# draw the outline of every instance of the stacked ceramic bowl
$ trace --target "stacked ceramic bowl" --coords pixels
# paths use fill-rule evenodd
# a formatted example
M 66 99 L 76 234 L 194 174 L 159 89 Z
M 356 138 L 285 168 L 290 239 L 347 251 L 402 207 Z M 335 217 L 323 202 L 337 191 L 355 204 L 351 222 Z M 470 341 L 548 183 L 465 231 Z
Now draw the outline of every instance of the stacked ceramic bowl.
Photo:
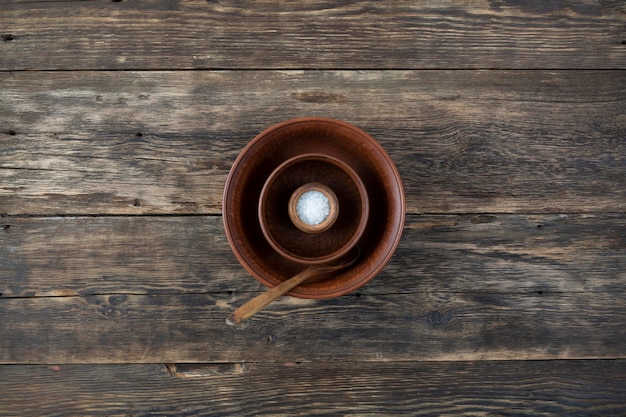
M 389 261 L 399 242 L 404 222 L 404 193 L 397 169 L 383 148 L 369 135 L 348 123 L 326 118 L 300 118 L 277 124 L 262 132 L 245 147 L 231 169 L 224 191 L 223 216 L 226 233 L 233 252 L 244 267 L 258 280 L 271 288 L 313 264 L 332 264 L 360 252 L 358 260 L 348 268 L 331 276 L 308 281 L 290 291 L 289 295 L 305 298 L 329 298 L 345 294 L 360 287 L 372 279 Z

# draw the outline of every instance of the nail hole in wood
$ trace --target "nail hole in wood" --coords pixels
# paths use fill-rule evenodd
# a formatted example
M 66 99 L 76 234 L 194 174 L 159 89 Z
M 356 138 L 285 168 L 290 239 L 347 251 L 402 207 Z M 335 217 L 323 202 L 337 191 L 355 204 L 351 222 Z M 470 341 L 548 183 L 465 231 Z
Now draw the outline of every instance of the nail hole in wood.
M 135 136 L 140 137 L 144 136 L 143 135 L 141 132 L 137 132 L 135 135 Z
M 140 207 L 141 205 L 141 203 L 139 199 L 135 199 L 133 203 L 134 206 L 136 207 Z
M 542 229 L 543 227 L 543 225 L 542 224 L 538 224 L 536 227 L 538 228 L 536 229 Z
M 538 291 L 537 292 L 538 295 L 542 295 L 543 293 L 544 292 L 540 290 Z
M 16 135 L 16 132 L 13 130 L 9 130 L 7 133 L 12 136 Z
M 112 0 L 112 2 L 120 2 L 123 0 Z
M 624 40 L 620 43 L 623 45 L 626 45 L 626 40 Z
M 11 41 L 15 39 L 15 36 L 12 34 L 3 34 L 2 37 L 3 41 Z
M 228 296 L 229 295 L 233 295 L 234 291 L 232 290 L 228 290 L 230 291 L 227 291 Z
M 9 230 L 11 226 L 8 224 L 7 224 L 3 226 L 3 230 L 7 231 Z

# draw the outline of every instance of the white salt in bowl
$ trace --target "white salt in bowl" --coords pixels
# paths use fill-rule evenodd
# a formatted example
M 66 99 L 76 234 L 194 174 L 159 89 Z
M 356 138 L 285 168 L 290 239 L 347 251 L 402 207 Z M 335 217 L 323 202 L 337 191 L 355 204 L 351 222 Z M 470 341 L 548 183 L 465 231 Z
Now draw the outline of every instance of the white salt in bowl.
M 339 209 L 339 203 L 334 191 L 322 183 L 307 183 L 295 190 L 291 196 L 288 207 L 288 213 L 292 222 L 297 228 L 306 233 L 319 233 L 327 230 L 333 226 L 338 217 Z

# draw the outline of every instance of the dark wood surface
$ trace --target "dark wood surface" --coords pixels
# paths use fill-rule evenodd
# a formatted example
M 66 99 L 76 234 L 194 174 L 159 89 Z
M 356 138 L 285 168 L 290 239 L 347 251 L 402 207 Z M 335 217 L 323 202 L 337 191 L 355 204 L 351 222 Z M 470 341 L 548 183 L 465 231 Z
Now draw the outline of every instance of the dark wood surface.
M 232 71 L 32 72 L 5 73 L 0 109 L 6 116 L 2 133 L 5 145 L 2 176 L 6 183 L 0 212 L 12 214 L 220 214 L 222 191 L 230 166 L 246 143 L 263 129 L 276 122 L 304 115 L 328 116 L 352 122 L 379 140 L 395 161 L 405 184 L 408 213 L 619 212 L 626 210 L 626 141 L 626 117 L 624 111 L 626 92 L 626 71 Z
M 0 380 L 3 396 L 22 407 L 10 407 L 3 415 L 20 417 L 24 415 L 186 415 L 255 415 L 264 414 L 276 416 L 315 415 L 321 416 L 338 415 L 378 416 L 383 415 L 438 415 L 545 416 L 564 415 L 573 416 L 623 415 L 626 366 L 623 361 L 484 361 L 480 362 L 373 362 L 343 363 L 331 362 L 215 364 L 190 365 L 154 364 L 104 365 L 6 365 Z M 279 391 L 287 397 L 278 398 Z
M 280 415 L 417 415 L 570 416 L 626 416 L 626 7 L 622 1 L 470 1 L 466 2 L 272 1 L 95 0 L 91 1 L 6 1 L 0 5 L 0 415 Z M 298 116 L 327 116 L 351 122 L 377 138 L 395 161 L 405 184 L 408 214 L 400 246 L 388 266 L 368 285 L 343 297 L 319 301 L 283 298 L 238 328 L 225 324 L 229 312 L 265 289 L 238 264 L 226 241 L 221 216 L 222 192 L 230 166 L 246 143 L 270 124 Z
M 517 0 L 410 2 L 400 0 L 378 1 L 316 0 L 304 2 L 264 0 L 177 0 L 113 1 L 101 0 L 49 2 L 26 0 L 13 0 L 3 4 L 3 61 L 0 68 L 7 70 L 32 69 L 82 70 L 87 69 L 271 69 L 356 69 L 526 68 L 547 69 L 576 68 L 580 69 L 623 68 L 626 63 L 624 51 L 624 16 L 626 8 L 622 0 L 567 0 L 561 1 Z

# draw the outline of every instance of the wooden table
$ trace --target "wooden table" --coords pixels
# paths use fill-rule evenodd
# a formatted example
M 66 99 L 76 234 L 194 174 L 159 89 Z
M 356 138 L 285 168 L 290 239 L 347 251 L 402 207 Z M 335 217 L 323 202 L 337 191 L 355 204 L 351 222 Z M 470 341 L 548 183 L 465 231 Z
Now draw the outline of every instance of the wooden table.
M 0 415 L 284 415 L 319 415 L 626 416 L 626 4 L 621 1 L 335 1 L 154 0 L 4 1 L 0 10 Z M 383 272 L 356 293 L 323 302 L 284 297 L 240 327 L 227 327 L 225 317 L 236 307 L 265 289 L 238 264 L 225 238 L 221 215 L 222 192 L 228 172 L 239 151 L 265 127 L 297 116 L 325 116 L 344 120 L 365 130 L 382 144 L 399 167 L 407 195 L 406 227 L 399 248 Z

